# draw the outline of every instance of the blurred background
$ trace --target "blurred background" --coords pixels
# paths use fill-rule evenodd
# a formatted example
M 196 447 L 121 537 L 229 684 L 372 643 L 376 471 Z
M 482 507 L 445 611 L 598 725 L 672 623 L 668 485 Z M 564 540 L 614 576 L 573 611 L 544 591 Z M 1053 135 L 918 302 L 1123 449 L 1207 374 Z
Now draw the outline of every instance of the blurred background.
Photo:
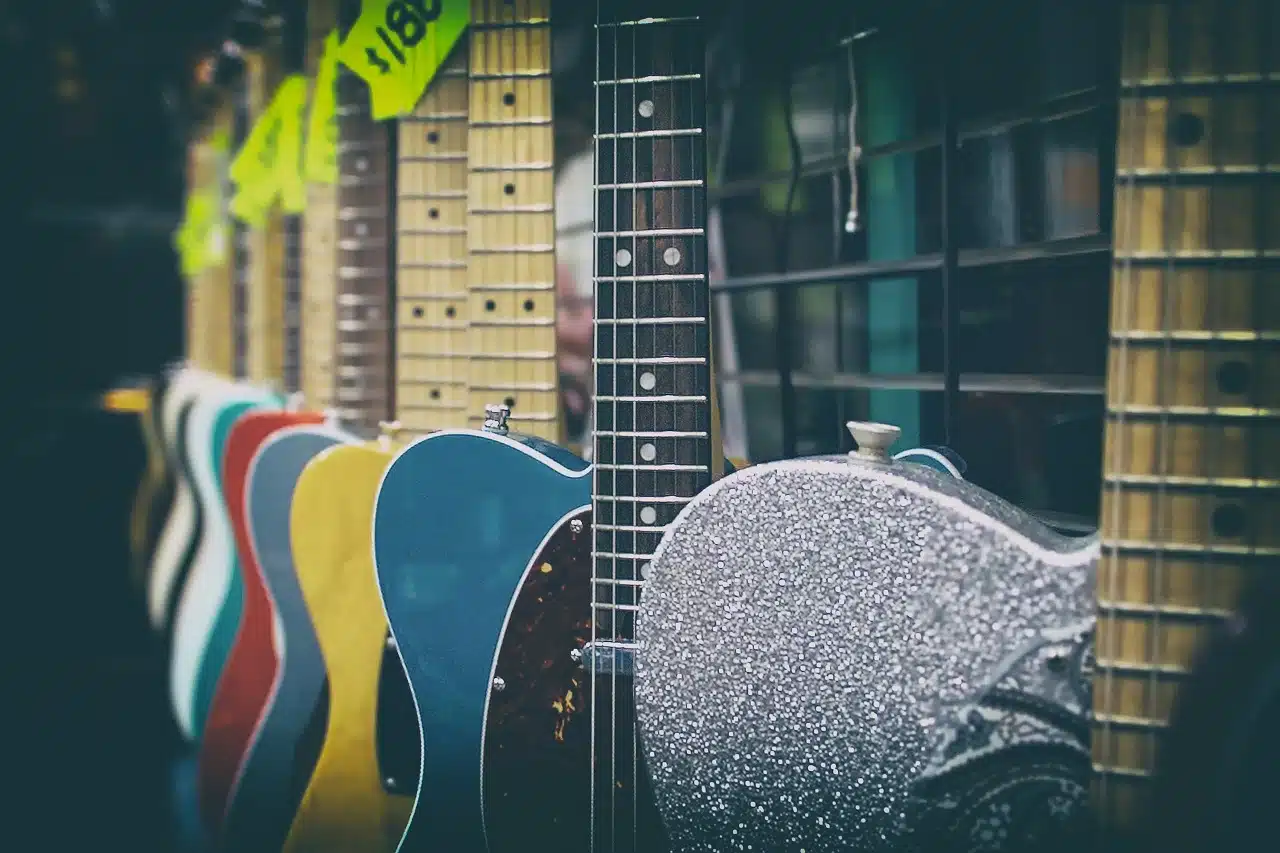
M 717 354 L 725 435 L 730 453 L 758 461 L 848 449 L 844 421 L 862 417 L 901 425 L 904 444 L 948 444 L 968 462 L 967 477 L 1073 533 L 1088 531 L 1097 512 L 1113 167 L 1116 16 L 1111 0 L 978 0 L 962 5 L 925 1 L 848 5 L 794 0 L 784 18 L 768 7 L 724 3 L 710 57 Z M 96 395 L 131 376 L 152 373 L 183 354 L 183 288 L 172 238 L 182 212 L 188 138 L 201 109 L 192 94 L 210 56 L 268 10 L 262 4 L 224 0 L 63 0 L 48 3 L 0 2 L 4 156 L 0 156 L 4 285 L 2 481 L 9 489 L 5 566 L 5 761 L 19 799 L 10 799 L 11 832 L 37 831 L 56 850 L 109 840 L 159 850 L 168 756 L 177 743 L 162 694 L 164 679 L 140 601 L 125 582 L 127 516 L 144 455 L 134 416 L 99 411 Z M 590 318 L 592 46 L 590 3 L 554 3 L 559 259 L 563 334 Z M 850 178 L 850 148 L 862 150 L 856 192 Z M 567 382 L 566 407 L 590 391 Z M 585 383 L 586 360 L 563 365 Z M 859 230 L 845 230 L 851 205 L 857 208 Z

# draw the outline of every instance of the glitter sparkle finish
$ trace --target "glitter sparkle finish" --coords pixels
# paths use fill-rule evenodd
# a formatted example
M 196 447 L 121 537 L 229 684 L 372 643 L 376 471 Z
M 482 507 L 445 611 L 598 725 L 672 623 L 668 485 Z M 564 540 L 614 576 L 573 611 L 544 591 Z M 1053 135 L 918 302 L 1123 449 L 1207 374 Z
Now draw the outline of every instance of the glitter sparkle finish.
M 747 468 L 711 486 L 683 510 L 655 555 L 639 616 L 636 691 L 642 744 L 674 850 L 686 851 L 875 851 L 931 848 L 921 836 L 922 812 L 960 802 L 1000 810 L 994 799 L 1018 773 L 1016 765 L 992 767 L 989 753 L 1028 732 L 1048 745 L 1073 740 L 1089 704 L 1080 691 L 1018 673 L 1040 670 L 1041 649 L 1061 646 L 1082 659 L 1090 642 L 1097 540 L 1064 537 L 979 487 L 920 466 L 831 457 L 789 461 Z M 949 772 L 958 755 L 983 758 L 982 772 L 957 775 L 958 793 L 932 787 L 926 809 L 919 804 L 919 780 Z M 1089 763 L 1075 742 L 1061 771 L 1049 772 L 1051 787 L 1076 791 Z M 950 849 L 1009 849 L 982 843 L 993 824 L 974 818 Z M 998 721 L 985 727 L 980 714 L 1011 718 L 1002 742 Z M 970 719 L 989 736 L 976 742 L 964 728 Z M 1015 707 L 985 704 L 992 697 L 1013 696 Z M 1039 785 L 1046 772 L 1028 769 Z M 1025 725 L 1028 713 L 1045 724 Z

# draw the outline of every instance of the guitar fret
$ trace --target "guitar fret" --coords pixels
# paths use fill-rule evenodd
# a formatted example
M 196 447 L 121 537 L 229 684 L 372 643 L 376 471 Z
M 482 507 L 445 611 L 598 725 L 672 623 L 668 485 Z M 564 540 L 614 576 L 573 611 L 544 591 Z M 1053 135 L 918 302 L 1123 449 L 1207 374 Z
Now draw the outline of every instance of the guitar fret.
M 705 186 L 705 181 L 698 179 L 690 179 L 688 180 L 664 180 L 641 182 L 626 182 L 596 184 L 596 190 L 635 190 L 687 188 L 701 188 Z
M 551 80 L 552 74 L 547 71 L 525 70 L 518 70 L 507 72 L 471 72 L 470 79 L 480 81 L 487 81 L 547 79 Z
M 484 319 L 474 319 L 470 322 L 472 327 L 513 328 L 533 328 L 540 327 L 547 328 L 554 327 L 556 322 L 554 318 L 521 319 L 517 318 L 488 320 Z
M 547 254 L 554 253 L 555 249 L 554 244 L 533 244 L 529 245 L 500 246 L 488 247 L 474 247 L 470 249 L 471 254 L 478 255 L 525 254 Z
M 596 320 L 596 324 L 627 326 L 678 325 L 706 325 L 706 317 L 696 317 L 632 318 L 600 318 Z
M 701 80 L 704 75 L 697 73 L 688 73 L 684 74 L 646 75 L 647 76 L 600 80 L 595 81 L 595 86 L 614 86 L 674 82 L 692 82 Z
M 398 197 L 401 201 L 408 200 L 460 199 L 467 196 L 466 191 L 454 191 L 441 189 L 422 192 L 399 192 Z
M 648 138 L 670 138 L 700 136 L 704 133 L 701 128 L 687 128 L 685 129 L 658 130 L 600 133 L 593 136 L 597 140 L 635 139 Z
M 474 173 L 532 172 L 539 171 L 551 171 L 554 166 L 550 163 L 504 163 L 502 164 L 472 165 L 469 170 Z
M 515 282 L 493 282 L 490 283 L 472 285 L 471 290 L 477 292 L 491 291 L 496 292 L 518 291 L 547 292 L 554 292 L 555 286 L 554 282 L 531 282 L 527 283 Z
M 644 27 L 658 25 L 666 25 L 682 23 L 700 23 L 700 18 L 692 16 L 676 17 L 660 18 L 656 17 L 625 21 L 603 22 L 597 22 L 596 28 Z
M 642 503 L 687 504 L 692 498 L 679 496 L 665 496 L 661 495 L 651 496 L 598 495 L 593 499 L 598 503 Z
M 595 466 L 597 470 L 618 470 L 638 472 L 643 471 L 686 472 L 706 473 L 710 471 L 709 466 L 699 465 L 666 464 L 658 465 L 614 464 L 596 462 Z
M 550 204 L 532 204 L 528 205 L 512 205 L 508 207 L 496 208 L 468 208 L 467 215 L 485 215 L 519 213 L 549 213 L 554 212 L 554 206 Z
M 641 526 L 627 525 L 613 525 L 594 522 L 593 526 L 595 530 L 600 531 L 630 532 L 637 533 L 663 533 L 668 529 L 669 525 L 645 525 Z
M 1189 329 L 1168 331 L 1144 330 L 1112 331 L 1109 339 L 1114 343 L 1136 342 L 1141 343 L 1181 343 L 1192 344 L 1239 343 L 1265 343 L 1272 344 L 1280 342 L 1280 332 L 1263 330 L 1195 330 Z
M 1187 476 L 1116 473 L 1107 475 L 1102 479 L 1106 485 L 1120 485 L 1160 487 L 1170 491 L 1214 491 L 1247 490 L 1251 493 L 1280 490 L 1280 480 L 1266 479 L 1251 477 L 1246 478 L 1196 477 Z
M 1244 407 L 1223 406 L 1219 407 L 1199 406 L 1113 405 L 1108 405 L 1107 412 L 1109 416 L 1164 419 L 1240 419 L 1247 420 L 1280 418 L 1280 408 Z
M 401 163 L 455 162 L 465 162 L 467 159 L 467 153 L 451 153 L 430 154 L 426 154 L 411 156 L 403 155 L 399 158 Z
M 552 119 L 534 118 L 529 118 L 525 119 L 492 120 L 480 121 L 474 120 L 470 123 L 473 128 L 529 127 L 538 126 L 548 126 L 552 125 Z
M 669 229 L 628 230 L 618 231 L 596 231 L 596 238 L 632 238 L 655 237 L 692 236 L 702 236 L 704 232 L 701 228 L 673 228 Z
M 664 357 L 642 358 L 596 358 L 592 359 L 595 365 L 651 365 L 668 364 L 699 365 L 708 364 L 708 359 L 700 357 Z
M 554 358 L 554 351 L 542 351 L 529 350 L 518 352 L 504 352 L 492 351 L 469 356 L 473 361 L 496 360 L 519 360 L 540 361 Z

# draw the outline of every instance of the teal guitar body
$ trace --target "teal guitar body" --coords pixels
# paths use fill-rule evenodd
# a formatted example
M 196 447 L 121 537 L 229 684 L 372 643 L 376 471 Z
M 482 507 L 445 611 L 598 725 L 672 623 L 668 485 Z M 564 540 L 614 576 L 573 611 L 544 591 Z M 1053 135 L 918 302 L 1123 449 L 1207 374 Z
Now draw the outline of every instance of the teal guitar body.
M 376 497 L 373 538 L 375 568 L 387 617 L 417 708 L 423 755 L 415 808 L 400 849 L 446 849 L 460 853 L 486 850 L 486 822 L 482 776 L 488 785 L 496 768 L 485 763 L 496 725 L 528 728 L 554 745 L 549 720 L 514 717 L 490 719 L 492 689 L 504 636 L 522 633 L 531 626 L 509 625 L 513 605 L 531 572 L 541 575 L 535 562 L 554 532 L 569 519 L 590 508 L 591 467 L 569 452 L 536 438 L 458 430 L 433 433 L 405 448 L 387 469 Z M 587 616 L 590 563 L 577 621 Z M 570 663 L 570 646 L 562 649 L 562 663 Z M 539 780 L 535 787 L 556 786 L 556 780 Z M 589 526 L 581 539 L 589 541 Z

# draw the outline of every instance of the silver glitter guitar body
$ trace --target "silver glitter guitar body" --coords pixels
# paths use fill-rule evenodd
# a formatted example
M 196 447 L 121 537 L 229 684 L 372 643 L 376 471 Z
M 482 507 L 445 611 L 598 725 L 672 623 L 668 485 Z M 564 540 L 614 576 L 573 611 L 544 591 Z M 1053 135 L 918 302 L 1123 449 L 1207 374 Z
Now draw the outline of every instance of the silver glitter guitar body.
M 886 452 L 898 435 L 896 427 L 850 423 L 860 449 L 853 454 L 757 465 L 716 482 L 688 504 L 673 523 L 654 557 L 637 623 L 636 698 L 641 744 L 674 851 L 988 851 L 1088 849 L 1084 816 L 1090 772 L 1088 729 L 1097 540 L 1065 538 L 980 487 L 929 468 L 892 461 Z

